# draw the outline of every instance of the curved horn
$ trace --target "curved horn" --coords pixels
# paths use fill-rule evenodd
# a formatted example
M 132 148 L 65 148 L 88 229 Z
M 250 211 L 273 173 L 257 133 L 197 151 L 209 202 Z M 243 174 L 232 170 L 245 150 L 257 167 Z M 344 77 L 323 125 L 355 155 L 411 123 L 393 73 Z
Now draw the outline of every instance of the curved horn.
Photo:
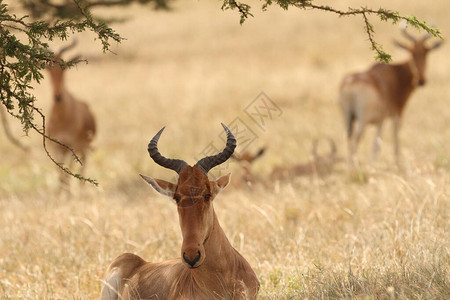
M 222 123 L 221 123 L 227 135 L 227 141 L 225 149 L 220 153 L 216 155 L 206 157 L 198 161 L 195 166 L 202 170 L 206 175 L 209 170 L 218 165 L 226 161 L 233 153 L 236 146 L 236 139 L 230 130 Z
M 427 40 L 432 37 L 432 35 L 428 33 L 426 33 L 422 36 L 421 41 L 424 42 Z
M 402 27 L 402 32 L 404 36 L 408 39 L 413 42 L 416 42 L 416 39 L 411 34 L 407 32 L 406 27 L 406 25 Z
M 163 167 L 173 170 L 180 174 L 181 170 L 185 168 L 188 164 L 185 161 L 177 159 L 168 159 L 164 157 L 160 154 L 158 149 L 157 146 L 158 141 L 165 127 L 163 127 L 152 139 L 148 145 L 148 151 L 150 155 L 150 156 L 154 161 L 156 163 Z
M 72 44 L 66 45 L 68 46 L 63 47 L 58 51 L 57 55 L 60 56 L 65 52 L 68 50 L 72 49 L 78 42 L 78 39 L 74 37 L 71 43 Z

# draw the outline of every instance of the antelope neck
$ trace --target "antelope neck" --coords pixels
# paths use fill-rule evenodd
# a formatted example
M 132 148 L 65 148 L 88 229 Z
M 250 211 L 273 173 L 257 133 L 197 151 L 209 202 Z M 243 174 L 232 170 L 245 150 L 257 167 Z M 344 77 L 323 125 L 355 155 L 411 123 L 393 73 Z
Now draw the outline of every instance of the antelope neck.
M 227 258 L 229 258 L 234 255 L 234 249 L 229 242 L 218 221 L 218 220 L 216 215 L 214 211 L 214 219 L 212 227 L 203 244 L 205 249 L 206 258 L 202 266 L 211 269 L 216 272 L 227 268 L 223 265 L 226 265 L 229 263 Z
M 411 59 L 408 63 L 409 70 L 411 71 L 412 76 L 412 80 L 411 84 L 413 87 L 417 86 L 417 85 L 419 78 L 419 72 L 415 62 L 414 59 Z

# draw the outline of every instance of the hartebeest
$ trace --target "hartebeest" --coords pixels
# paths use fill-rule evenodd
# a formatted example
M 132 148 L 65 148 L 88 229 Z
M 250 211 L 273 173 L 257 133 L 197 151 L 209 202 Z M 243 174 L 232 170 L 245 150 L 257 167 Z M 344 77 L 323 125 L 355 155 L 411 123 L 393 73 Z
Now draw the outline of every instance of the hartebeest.
M 227 134 L 227 141 L 225 149 L 219 154 L 201 159 L 193 166 L 189 166 L 185 161 L 177 159 L 168 159 L 160 155 L 157 144 L 164 127 L 153 137 L 148 146 L 148 151 L 151 157 L 155 162 L 163 167 L 176 171 L 179 175 L 177 184 L 141 175 L 156 191 L 175 200 L 178 209 L 179 219 L 183 240 L 181 248 L 181 258 L 166 261 L 158 263 L 148 263 L 138 256 L 130 253 L 123 254 L 116 258 L 108 268 L 104 280 L 101 295 L 101 300 L 112 299 L 256 299 L 259 288 L 259 282 L 249 263 L 232 247 L 219 223 L 213 207 L 213 201 L 217 194 L 229 184 L 230 174 L 221 177 L 215 181 L 210 181 L 207 175 L 209 170 L 227 160 L 232 154 L 236 145 L 236 139 L 228 128 L 222 124 Z
M 348 140 L 348 149 L 349 163 L 353 166 L 356 148 L 367 124 L 375 124 L 377 128 L 372 154 L 371 162 L 376 160 L 379 150 L 379 142 L 383 121 L 388 118 L 393 118 L 394 152 L 397 164 L 399 164 L 399 144 L 398 135 L 402 114 L 408 99 L 416 87 L 425 85 L 425 71 L 427 54 L 432 50 L 437 48 L 442 44 L 440 40 L 430 47 L 425 42 L 432 36 L 427 34 L 421 38 L 416 39 L 403 28 L 403 35 L 413 43 L 410 47 L 396 41 L 397 46 L 407 50 L 411 55 L 410 59 L 403 63 L 390 65 L 381 63 L 377 63 L 365 72 L 347 75 L 343 80 L 340 89 L 339 103 L 344 116 Z M 355 129 L 354 122 L 358 122 Z
M 95 119 L 87 104 L 75 98 L 67 89 L 65 85 L 65 77 L 64 79 L 65 68 L 61 65 L 63 53 L 72 48 L 77 44 L 75 39 L 71 44 L 61 49 L 54 55 L 54 59 L 47 67 L 51 80 L 53 92 L 53 104 L 47 124 L 46 124 L 48 136 L 71 148 L 80 158 L 83 164 L 80 171 L 81 174 L 86 164 L 86 155 L 91 146 L 91 144 L 96 132 L 96 124 Z M 55 154 L 55 158 L 58 163 L 64 163 L 69 153 L 69 149 L 53 142 L 52 144 Z M 61 187 L 67 184 L 67 175 L 61 172 Z M 70 165 L 73 161 L 74 160 L 70 160 Z

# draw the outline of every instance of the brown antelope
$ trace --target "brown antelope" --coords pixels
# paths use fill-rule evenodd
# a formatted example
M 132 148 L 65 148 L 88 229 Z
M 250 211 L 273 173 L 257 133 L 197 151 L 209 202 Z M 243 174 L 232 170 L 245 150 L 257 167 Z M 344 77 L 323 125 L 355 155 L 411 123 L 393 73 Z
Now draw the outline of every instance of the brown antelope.
M 148 149 L 150 156 L 155 162 L 163 167 L 176 171 L 179 175 L 177 184 L 141 175 L 156 191 L 176 201 L 183 240 L 181 248 L 180 258 L 157 263 L 146 262 L 138 256 L 130 253 L 123 254 L 116 258 L 109 267 L 104 278 L 101 296 L 101 300 L 112 299 L 256 299 L 259 288 L 259 282 L 249 263 L 232 247 L 220 225 L 213 207 L 213 201 L 217 194 L 229 184 L 230 174 L 221 177 L 216 181 L 210 181 L 207 175 L 209 170 L 226 161 L 232 154 L 236 145 L 236 139 L 228 128 L 222 124 L 227 134 L 227 141 L 225 149 L 219 154 L 201 159 L 192 167 L 182 160 L 165 158 L 158 151 L 157 144 L 164 127 L 153 137 L 149 144 Z
M 262 147 L 254 154 L 251 153 L 247 151 L 239 155 L 235 154 L 232 155 L 232 158 L 237 161 L 240 165 L 242 170 L 242 182 L 246 184 L 250 184 L 254 182 L 254 178 L 253 173 L 251 169 L 251 166 L 255 160 L 261 157 L 265 152 L 266 148 Z
M 76 39 L 71 44 L 63 48 L 55 54 L 53 62 L 47 66 L 51 81 L 53 90 L 53 104 L 47 124 L 47 134 L 52 138 L 71 148 L 80 158 L 83 164 L 80 171 L 81 174 L 86 164 L 86 155 L 91 146 L 91 144 L 96 132 L 96 123 L 94 117 L 87 104 L 75 98 L 67 89 L 65 85 L 64 78 L 65 68 L 61 67 L 62 54 L 76 45 Z M 63 164 L 67 157 L 70 152 L 67 148 L 55 143 L 51 143 L 54 149 L 56 161 Z M 68 177 L 65 173 L 61 173 L 60 181 L 62 187 L 67 184 Z
M 427 54 L 432 50 L 437 48 L 442 44 L 440 40 L 430 47 L 425 42 L 432 36 L 428 34 L 417 40 L 403 28 L 403 34 L 412 44 L 407 46 L 395 41 L 397 46 L 410 52 L 411 58 L 404 63 L 388 65 L 380 63 L 375 64 L 368 71 L 347 75 L 343 80 L 340 89 L 339 103 L 343 113 L 347 130 L 349 163 L 353 166 L 356 148 L 367 124 L 373 124 L 377 127 L 372 153 L 371 162 L 375 161 L 379 151 L 379 144 L 383 121 L 387 118 L 393 118 L 394 155 L 399 166 L 399 142 L 398 135 L 402 113 L 411 94 L 417 86 L 425 85 L 425 71 Z M 357 127 L 353 128 L 356 121 Z
M 332 171 L 335 164 L 341 161 L 341 158 L 337 155 L 337 151 L 336 146 L 334 142 L 331 138 L 327 138 L 330 148 L 330 152 L 327 154 L 319 154 L 317 150 L 319 143 L 319 139 L 313 140 L 312 151 L 313 160 L 309 162 L 297 164 L 290 166 L 283 166 L 275 167 L 271 173 L 270 176 L 271 181 L 275 180 L 286 179 L 298 176 L 326 175 Z

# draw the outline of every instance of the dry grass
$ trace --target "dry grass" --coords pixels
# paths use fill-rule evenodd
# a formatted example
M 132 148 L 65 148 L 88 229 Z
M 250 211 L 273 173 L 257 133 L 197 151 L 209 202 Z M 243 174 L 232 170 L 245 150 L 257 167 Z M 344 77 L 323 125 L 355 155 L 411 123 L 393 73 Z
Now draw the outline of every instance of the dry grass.
M 174 174 L 155 165 L 146 152 L 147 141 L 164 124 L 167 128 L 160 142 L 160 150 L 167 155 L 183 158 L 192 164 L 211 140 L 219 146 L 220 122 L 230 122 L 238 116 L 259 136 L 249 150 L 266 144 L 269 152 L 253 166 L 260 179 L 265 178 L 274 166 L 309 160 L 312 138 L 330 136 L 338 142 L 340 155 L 344 154 L 344 131 L 335 101 L 340 78 L 347 72 L 366 68 L 372 57 L 359 19 L 338 19 L 322 12 L 271 9 L 265 13 L 255 10 L 255 17 L 240 27 L 236 13 L 220 12 L 220 2 L 202 0 L 198 2 L 178 2 L 173 12 L 152 12 L 136 7 L 126 11 L 110 10 L 109 14 L 125 13 L 133 18 L 115 28 L 128 39 L 115 50 L 117 54 L 100 55 L 89 34 L 81 35 L 79 51 L 92 61 L 67 73 L 69 90 L 89 102 L 98 119 L 99 135 L 88 165 L 88 175 L 101 182 L 98 188 L 73 182 L 73 195 L 70 199 L 56 196 L 58 174 L 44 154 L 38 136 L 22 139 L 34 149 L 29 155 L 19 151 L 0 133 L 0 299 L 93 299 L 98 298 L 102 274 L 114 257 L 126 251 L 135 252 L 151 262 L 179 256 L 181 240 L 175 205 L 154 192 L 138 177 L 138 173 L 169 179 Z M 401 135 L 404 171 L 400 172 L 394 167 L 389 126 L 385 128 L 382 152 L 375 170 L 365 168 L 359 177 L 348 177 L 345 165 L 339 165 L 330 176 L 299 178 L 268 186 L 260 184 L 250 189 L 230 188 L 216 199 L 216 212 L 231 242 L 251 263 L 262 282 L 261 299 L 318 299 L 341 298 L 374 299 L 450 299 L 449 260 L 450 111 L 448 107 L 450 64 L 447 44 L 430 56 L 428 74 L 429 84 L 414 94 L 407 108 Z M 392 3 L 388 0 L 371 3 L 374 7 L 381 5 L 432 20 L 442 28 L 444 35 L 449 32 L 448 1 L 414 2 L 403 0 Z M 259 129 L 243 110 L 262 90 L 279 105 L 283 113 L 267 123 L 266 132 Z M 401 38 L 395 27 L 379 23 L 376 36 L 399 61 L 406 56 L 391 45 L 391 38 Z M 35 91 L 44 110 L 48 111 L 51 99 L 49 81 L 45 80 Z M 366 163 L 373 132 L 367 132 L 358 156 Z M 239 177 L 239 166 L 230 164 L 235 179 Z M 340 5 L 345 8 L 351 1 L 343 1 Z

